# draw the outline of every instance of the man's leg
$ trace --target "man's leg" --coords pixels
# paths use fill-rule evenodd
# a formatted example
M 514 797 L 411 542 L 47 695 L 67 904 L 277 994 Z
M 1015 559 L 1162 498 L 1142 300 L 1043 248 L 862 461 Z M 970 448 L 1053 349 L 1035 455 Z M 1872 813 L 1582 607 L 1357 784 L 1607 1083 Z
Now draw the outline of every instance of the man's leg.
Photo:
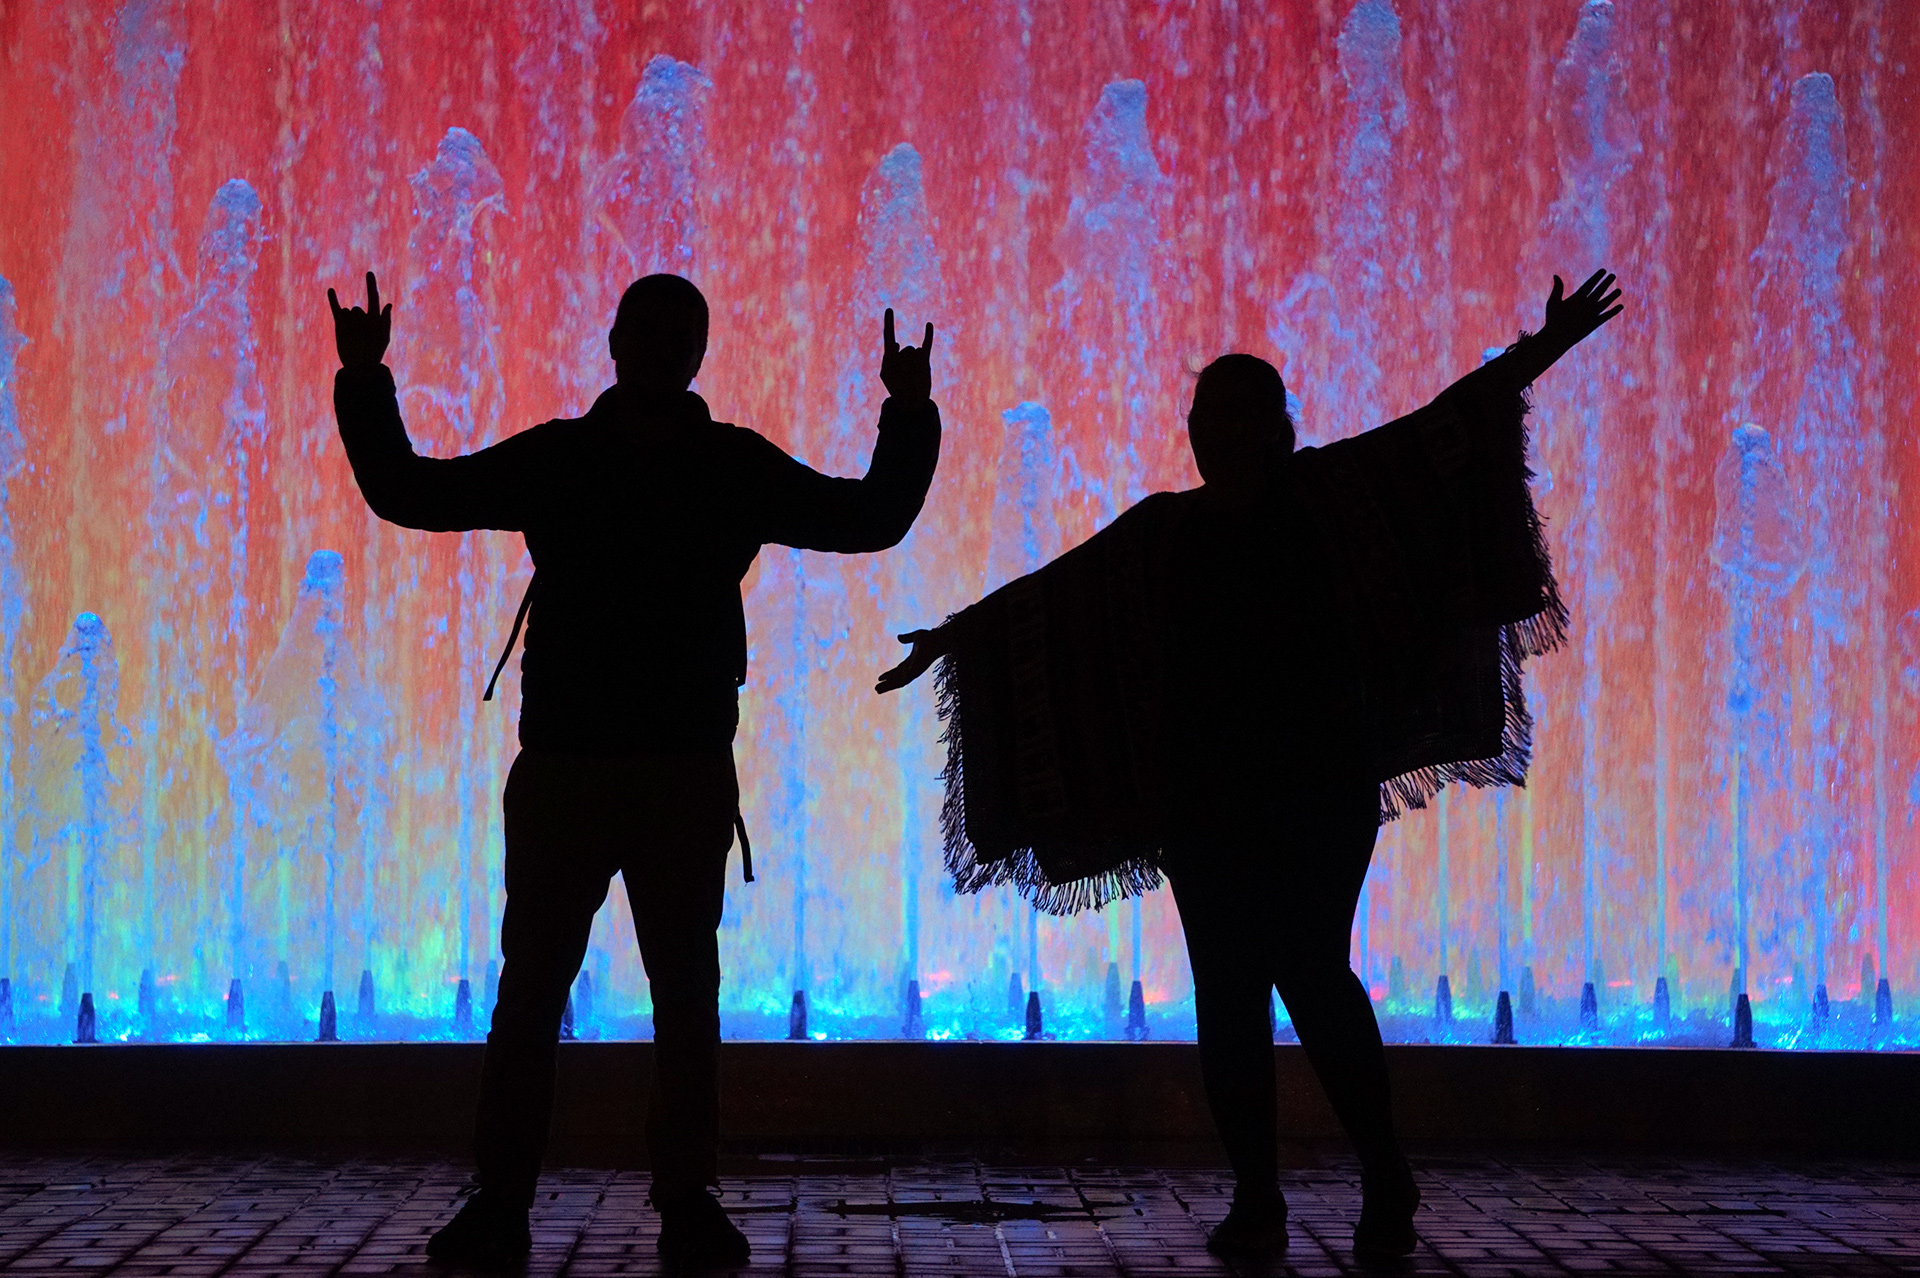
M 512 767 L 503 801 L 506 903 L 501 933 L 503 966 L 485 1054 L 476 1135 L 480 1185 L 488 1196 L 522 1208 L 531 1203 L 550 1127 L 558 1033 L 569 990 L 584 957 L 594 914 L 604 900 L 612 870 L 603 851 L 604 795 L 595 794 L 593 763 L 523 751 Z
M 622 864 L 640 950 L 650 983 L 654 1026 L 654 1076 L 646 1131 L 656 1197 L 702 1191 L 717 1179 L 719 1019 L 720 969 L 717 942 L 738 793 L 730 751 L 710 751 L 648 759 L 641 785 L 647 816 L 638 847 Z
M 659 1250 L 668 1261 L 690 1268 L 738 1266 L 750 1260 L 750 1245 L 707 1189 L 717 1183 L 719 1015 L 720 970 L 716 935 L 723 909 L 725 876 L 738 796 L 730 749 L 636 760 L 634 846 L 621 861 L 654 1009 L 654 1075 L 647 1127 L 653 1205 L 660 1214 Z

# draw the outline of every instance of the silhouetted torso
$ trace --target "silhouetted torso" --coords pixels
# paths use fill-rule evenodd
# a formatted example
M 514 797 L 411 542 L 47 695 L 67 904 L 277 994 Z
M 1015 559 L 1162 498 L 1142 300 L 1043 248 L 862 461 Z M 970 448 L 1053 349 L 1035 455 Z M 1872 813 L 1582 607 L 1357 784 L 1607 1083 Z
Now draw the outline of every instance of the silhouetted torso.
M 1214 829 L 1239 825 L 1288 795 L 1364 766 L 1356 730 L 1360 678 L 1342 640 L 1319 536 L 1279 481 L 1258 503 L 1233 510 L 1200 490 L 1172 495 L 1189 507 L 1176 523 L 1169 565 L 1171 630 L 1168 722 L 1175 820 L 1184 826 Z
M 940 416 L 932 403 L 885 402 L 870 472 L 864 479 L 832 478 L 815 472 L 751 430 L 712 421 L 702 398 L 688 391 L 671 411 L 640 420 L 626 412 L 619 388 L 606 391 L 583 418 L 552 420 L 464 458 L 416 457 L 401 425 L 390 372 L 341 370 L 335 398 L 343 439 L 362 491 L 377 515 L 404 526 L 441 531 L 483 528 L 524 532 L 536 572 L 523 665 L 521 743 L 531 748 L 587 755 L 726 746 L 737 727 L 737 693 L 747 674 L 747 649 L 740 583 L 763 543 L 839 552 L 878 551 L 898 543 L 919 513 L 937 461 Z

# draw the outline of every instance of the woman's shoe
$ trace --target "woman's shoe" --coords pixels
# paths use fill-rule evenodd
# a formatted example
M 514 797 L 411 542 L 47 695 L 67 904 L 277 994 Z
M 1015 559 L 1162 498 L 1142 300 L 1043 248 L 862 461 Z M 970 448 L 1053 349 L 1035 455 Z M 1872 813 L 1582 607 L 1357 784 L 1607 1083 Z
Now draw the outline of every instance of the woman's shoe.
M 1268 1193 L 1253 1195 L 1237 1191 L 1227 1217 L 1209 1235 L 1206 1247 L 1210 1253 L 1224 1257 L 1253 1258 L 1273 1256 L 1285 1251 L 1288 1245 L 1286 1201 L 1276 1189 Z
M 666 1262 L 685 1271 L 744 1267 L 750 1262 L 750 1244 L 705 1186 L 690 1190 L 669 1194 L 655 1193 L 651 1199 L 662 1220 L 656 1248 Z
M 1357 1260 L 1370 1261 L 1400 1259 L 1415 1251 L 1418 1240 L 1413 1220 L 1420 1202 L 1420 1193 L 1409 1169 L 1403 1168 L 1398 1171 L 1378 1176 L 1362 1175 L 1363 1203 L 1360 1219 L 1354 1230 L 1354 1255 Z

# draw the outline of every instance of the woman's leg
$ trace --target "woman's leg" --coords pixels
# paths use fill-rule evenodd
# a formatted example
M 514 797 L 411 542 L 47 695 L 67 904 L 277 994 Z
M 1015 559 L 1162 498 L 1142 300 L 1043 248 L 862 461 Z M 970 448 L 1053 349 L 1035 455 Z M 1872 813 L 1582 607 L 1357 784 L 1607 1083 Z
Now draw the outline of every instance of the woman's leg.
M 1246 1195 L 1277 1194 L 1277 1113 L 1273 1047 L 1269 1013 L 1272 980 L 1256 937 L 1264 930 L 1253 894 L 1196 850 L 1169 873 L 1186 937 L 1195 988 L 1197 1032 L 1203 1078 L 1209 1107 L 1239 1185 Z
M 1296 854 L 1286 859 L 1280 892 L 1284 919 L 1273 931 L 1272 964 L 1277 985 L 1309 1061 L 1362 1163 L 1364 1204 L 1355 1239 L 1356 1251 L 1403 1256 L 1416 1245 L 1411 1221 L 1420 1199 L 1394 1131 L 1384 1050 L 1370 996 L 1348 964 L 1352 924 L 1377 832 L 1377 787 L 1358 784 L 1328 788 L 1330 801 L 1304 811 Z
M 1390 1090 L 1383 1046 L 1373 1008 L 1364 986 L 1344 963 L 1302 962 L 1284 968 L 1277 984 L 1301 1044 L 1333 1110 L 1352 1141 L 1366 1171 L 1400 1167 L 1404 1162 L 1393 1128 L 1390 1105 Z
M 1263 892 L 1249 892 L 1243 876 L 1230 872 L 1218 846 L 1188 848 L 1189 855 L 1170 858 L 1169 874 L 1185 931 L 1194 979 L 1198 1039 L 1204 1086 L 1212 1115 L 1235 1176 L 1234 1202 L 1225 1220 L 1208 1234 L 1208 1250 L 1226 1257 L 1268 1258 L 1287 1247 L 1287 1213 L 1277 1176 L 1277 1112 L 1273 1046 L 1269 1012 L 1272 984 L 1260 941 L 1265 925 Z
M 1281 920 L 1272 930 L 1271 964 L 1277 986 L 1306 1055 L 1366 1170 L 1398 1169 L 1405 1166 L 1393 1128 L 1385 1053 L 1370 996 L 1349 965 L 1351 927 L 1377 833 L 1377 786 L 1357 783 L 1328 789 L 1327 800 L 1299 812 L 1298 843 L 1284 860 L 1279 889 Z

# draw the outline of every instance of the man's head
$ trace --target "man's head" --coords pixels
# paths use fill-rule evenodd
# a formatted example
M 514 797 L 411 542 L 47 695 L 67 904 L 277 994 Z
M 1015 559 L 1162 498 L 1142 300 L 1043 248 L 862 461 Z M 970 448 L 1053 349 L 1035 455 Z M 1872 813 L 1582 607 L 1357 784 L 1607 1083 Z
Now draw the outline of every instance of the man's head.
M 1222 356 L 1207 366 L 1199 376 L 1188 418 L 1190 444 L 1201 476 L 1208 486 L 1230 494 L 1254 490 L 1266 480 L 1275 462 L 1288 456 L 1295 447 L 1295 432 L 1287 410 L 1285 388 L 1279 372 L 1262 358 L 1239 353 Z
M 686 278 L 669 274 L 653 274 L 635 281 L 623 294 L 608 341 L 619 383 L 651 396 L 675 394 L 685 391 L 701 367 L 708 335 L 708 307 L 700 291 Z

